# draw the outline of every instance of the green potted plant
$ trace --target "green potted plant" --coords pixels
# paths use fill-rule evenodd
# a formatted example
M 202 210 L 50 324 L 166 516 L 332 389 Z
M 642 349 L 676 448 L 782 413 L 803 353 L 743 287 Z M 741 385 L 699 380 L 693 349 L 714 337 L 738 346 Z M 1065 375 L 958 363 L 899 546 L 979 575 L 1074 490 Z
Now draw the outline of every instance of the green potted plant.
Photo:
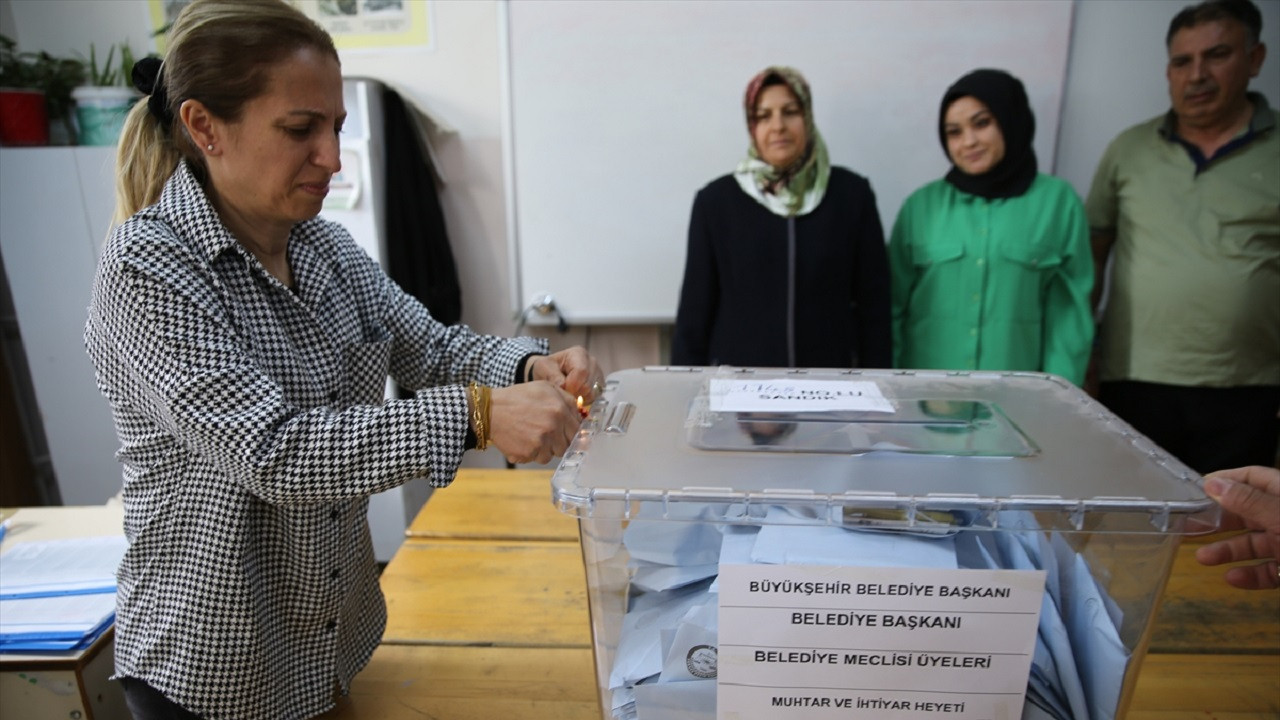
M 55 57 L 45 52 L 19 52 L 15 41 L 0 34 L 0 145 L 47 145 L 49 140 L 49 122 L 61 121 L 67 129 L 68 138 L 75 138 L 69 115 L 72 88 L 84 81 L 85 70 L 83 64 L 76 59 Z
M 76 116 L 79 126 L 80 145 L 114 145 L 118 140 L 125 117 L 138 96 L 131 83 L 134 56 L 127 42 L 111 46 L 104 61 L 99 65 L 95 47 L 91 42 L 89 58 L 87 62 L 88 72 L 87 84 L 75 88 L 72 94 L 76 104 Z M 117 46 L 120 51 L 119 62 L 114 62 Z

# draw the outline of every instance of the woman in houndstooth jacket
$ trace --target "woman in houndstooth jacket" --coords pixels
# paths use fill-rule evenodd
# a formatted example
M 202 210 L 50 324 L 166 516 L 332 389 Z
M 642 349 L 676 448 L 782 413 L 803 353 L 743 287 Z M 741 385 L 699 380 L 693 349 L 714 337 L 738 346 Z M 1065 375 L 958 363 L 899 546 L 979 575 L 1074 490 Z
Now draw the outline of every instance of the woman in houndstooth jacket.
M 120 435 L 128 551 L 119 570 L 115 666 L 134 717 L 306 718 L 328 710 L 377 646 L 386 620 L 366 514 L 368 496 L 425 475 L 436 487 L 451 483 L 465 450 L 495 445 L 511 462 L 548 461 L 565 450 L 579 426 L 575 395 L 592 400 L 602 380 L 598 366 L 581 347 L 548 355 L 543 341 L 482 336 L 462 325 L 444 326 L 386 276 L 341 227 L 317 217 L 339 162 L 338 135 L 345 117 L 339 57 L 327 33 L 287 3 L 277 0 L 197 0 L 186 7 L 170 31 L 167 56 L 139 63 L 134 80 L 146 95 L 131 112 L 119 147 L 118 226 L 103 250 L 89 308 L 85 342 Z M 413 399 L 383 401 L 387 375 L 418 393 Z

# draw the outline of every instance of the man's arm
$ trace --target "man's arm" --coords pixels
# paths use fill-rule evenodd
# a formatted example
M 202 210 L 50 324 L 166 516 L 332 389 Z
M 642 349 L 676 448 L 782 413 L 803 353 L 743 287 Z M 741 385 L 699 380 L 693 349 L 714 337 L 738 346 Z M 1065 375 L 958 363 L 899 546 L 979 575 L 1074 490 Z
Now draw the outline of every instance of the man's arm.
M 1114 230 L 1102 230 L 1092 229 L 1090 238 L 1094 269 L 1094 283 L 1091 300 L 1091 305 L 1096 313 L 1104 290 L 1105 273 L 1108 259 L 1116 238 Z
M 1091 229 L 1090 234 L 1091 251 L 1094 269 L 1094 283 L 1089 304 L 1095 318 L 1098 316 L 1098 311 L 1106 289 L 1106 270 L 1110 254 L 1116 238 L 1114 230 L 1103 230 Z M 1101 383 L 1097 335 L 1095 331 L 1095 340 L 1086 369 L 1083 388 L 1091 396 L 1098 397 Z

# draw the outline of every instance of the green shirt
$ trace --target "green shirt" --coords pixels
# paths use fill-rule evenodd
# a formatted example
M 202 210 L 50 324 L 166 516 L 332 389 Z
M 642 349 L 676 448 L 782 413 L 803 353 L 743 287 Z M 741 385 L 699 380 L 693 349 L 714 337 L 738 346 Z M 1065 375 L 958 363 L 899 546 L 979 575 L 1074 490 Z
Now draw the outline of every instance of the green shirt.
M 1090 299 L 1094 276 L 1083 206 L 1069 183 L 1040 173 L 1026 193 L 1018 197 L 990 200 L 962 192 L 942 179 L 920 188 L 906 200 L 894 225 L 889 247 L 892 281 L 895 363 L 900 368 L 1043 371 L 1060 375 L 1079 385 L 1083 381 L 1093 335 Z
M 1173 138 L 1168 116 L 1160 116 L 1123 132 L 1110 144 L 1099 165 L 1087 201 L 1089 224 L 1096 230 L 1114 234 L 1110 290 L 1100 330 L 1102 380 L 1131 380 L 1190 386 L 1224 387 L 1280 384 L 1280 134 L 1275 130 L 1277 115 L 1260 95 L 1250 94 L 1256 107 L 1246 141 L 1210 160 L 1199 172 L 1187 149 Z

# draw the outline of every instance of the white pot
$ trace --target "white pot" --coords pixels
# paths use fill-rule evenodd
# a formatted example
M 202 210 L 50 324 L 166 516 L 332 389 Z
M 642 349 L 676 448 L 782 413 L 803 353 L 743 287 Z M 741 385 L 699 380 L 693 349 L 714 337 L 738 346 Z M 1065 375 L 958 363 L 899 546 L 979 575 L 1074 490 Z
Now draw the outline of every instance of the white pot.
M 140 96 L 133 88 L 119 86 L 81 86 L 73 89 L 72 97 L 76 104 L 75 116 L 78 124 L 79 145 L 111 146 L 117 143 L 126 114 Z

